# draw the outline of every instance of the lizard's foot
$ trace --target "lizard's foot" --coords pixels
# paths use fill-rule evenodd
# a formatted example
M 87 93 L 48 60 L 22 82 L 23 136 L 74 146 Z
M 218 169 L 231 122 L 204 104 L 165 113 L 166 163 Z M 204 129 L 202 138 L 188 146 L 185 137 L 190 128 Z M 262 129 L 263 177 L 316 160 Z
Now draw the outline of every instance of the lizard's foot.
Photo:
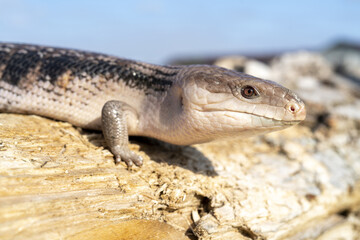
M 143 158 L 129 149 L 130 148 L 126 148 L 118 146 L 112 149 L 112 153 L 114 154 L 115 162 L 115 164 L 117 164 L 122 161 L 123 161 L 128 165 L 126 166 L 130 167 L 134 164 L 139 167 L 142 166 L 143 162 Z

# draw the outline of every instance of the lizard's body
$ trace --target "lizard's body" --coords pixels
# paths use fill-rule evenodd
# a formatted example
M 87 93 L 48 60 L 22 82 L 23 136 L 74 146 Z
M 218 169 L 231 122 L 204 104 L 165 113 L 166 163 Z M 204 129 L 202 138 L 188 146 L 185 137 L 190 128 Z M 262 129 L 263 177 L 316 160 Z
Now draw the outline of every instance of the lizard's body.
M 301 100 L 291 91 L 272 82 L 263 80 L 241 73 L 212 66 L 201 65 L 185 66 L 159 66 L 98 54 L 80 51 L 36 46 L 0 43 L 0 112 L 12 112 L 34 114 L 69 122 L 80 127 L 92 129 L 103 130 L 107 142 L 118 162 L 122 157 L 130 166 L 132 162 L 141 166 L 142 159 L 130 151 L 127 146 L 128 135 L 139 135 L 152 137 L 175 144 L 184 145 L 203 142 L 240 135 L 245 136 L 282 129 L 305 119 L 305 107 Z

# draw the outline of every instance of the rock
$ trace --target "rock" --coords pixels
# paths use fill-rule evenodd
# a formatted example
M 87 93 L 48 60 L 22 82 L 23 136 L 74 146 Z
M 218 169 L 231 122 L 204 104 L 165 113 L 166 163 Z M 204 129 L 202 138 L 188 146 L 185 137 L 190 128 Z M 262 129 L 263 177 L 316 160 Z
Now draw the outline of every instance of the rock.
M 325 51 L 323 55 L 328 61 L 332 63 L 334 67 L 339 73 L 347 76 L 360 83 L 360 46 L 355 44 L 345 43 L 338 43 Z
M 272 73 L 270 67 L 263 63 L 259 61 L 254 60 L 241 56 L 228 56 L 220 58 L 214 62 L 214 65 L 216 65 L 220 67 L 231 69 L 242 72 L 259 77 L 260 78 L 267 79 L 271 79 L 272 77 Z
M 359 112 L 360 106 L 360 100 L 357 100 L 353 103 L 345 104 L 337 106 L 334 108 L 333 112 L 338 115 L 346 117 L 350 119 L 355 119 L 360 121 L 360 110 Z
M 321 82 L 325 82 L 332 78 L 333 74 L 332 66 L 326 61 L 324 57 L 319 54 L 305 51 L 301 51 L 299 52 L 287 53 L 279 57 L 274 59 L 271 63 L 271 68 L 273 72 L 273 78 L 285 85 L 293 89 L 293 88 L 297 89 L 300 83 L 299 79 L 305 79 L 311 76 Z
M 260 78 L 267 79 L 273 79 L 273 74 L 271 68 L 267 65 L 259 61 L 254 60 L 250 60 L 246 62 L 244 72 L 245 72 L 250 75 L 256 76 Z
M 226 56 L 218 59 L 214 62 L 214 65 L 218 65 L 217 66 L 229 69 L 238 70 L 236 71 L 244 72 L 245 65 L 247 61 L 247 58 L 243 56 Z

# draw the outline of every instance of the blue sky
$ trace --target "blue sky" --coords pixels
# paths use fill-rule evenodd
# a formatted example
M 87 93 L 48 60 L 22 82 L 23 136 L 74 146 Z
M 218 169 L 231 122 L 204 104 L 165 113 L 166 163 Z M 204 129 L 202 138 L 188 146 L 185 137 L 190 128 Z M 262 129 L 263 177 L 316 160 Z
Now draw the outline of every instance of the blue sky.
M 0 0 L 0 41 L 22 42 L 82 49 L 106 53 L 118 56 L 155 63 L 163 63 L 176 57 L 191 56 L 212 56 L 225 53 L 257 53 L 277 51 L 285 49 L 311 48 L 316 49 L 324 47 L 339 39 L 344 39 L 360 42 L 360 0 L 330 0 L 324 1 L 304 0 L 300 1 L 280 0 L 267 1 L 247 0 L 224 0 L 220 1 L 188 0 L 177 1 L 155 0 L 122 1 L 118 0 L 70 0 L 55 1 L 37 0 Z

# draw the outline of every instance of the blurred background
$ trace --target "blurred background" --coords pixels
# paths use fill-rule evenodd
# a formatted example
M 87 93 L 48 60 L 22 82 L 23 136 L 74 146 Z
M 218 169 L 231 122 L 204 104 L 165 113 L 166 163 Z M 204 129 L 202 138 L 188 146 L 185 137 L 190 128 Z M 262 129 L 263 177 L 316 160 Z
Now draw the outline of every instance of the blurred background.
M 340 42 L 355 43 L 360 42 L 360 1 L 354 0 L 338 0 L 316 1 L 309 0 L 297 1 L 278 0 L 272 1 L 249 1 L 234 0 L 212 1 L 205 0 L 193 1 L 188 0 L 178 1 L 152 0 L 122 1 L 110 0 L 106 1 L 80 0 L 47 1 L 43 0 L 0 0 L 0 41 L 30 43 L 89 50 L 148 62 L 161 64 L 171 62 L 179 58 L 202 58 L 233 54 L 256 55 L 280 53 L 286 51 L 299 49 L 322 50 Z

